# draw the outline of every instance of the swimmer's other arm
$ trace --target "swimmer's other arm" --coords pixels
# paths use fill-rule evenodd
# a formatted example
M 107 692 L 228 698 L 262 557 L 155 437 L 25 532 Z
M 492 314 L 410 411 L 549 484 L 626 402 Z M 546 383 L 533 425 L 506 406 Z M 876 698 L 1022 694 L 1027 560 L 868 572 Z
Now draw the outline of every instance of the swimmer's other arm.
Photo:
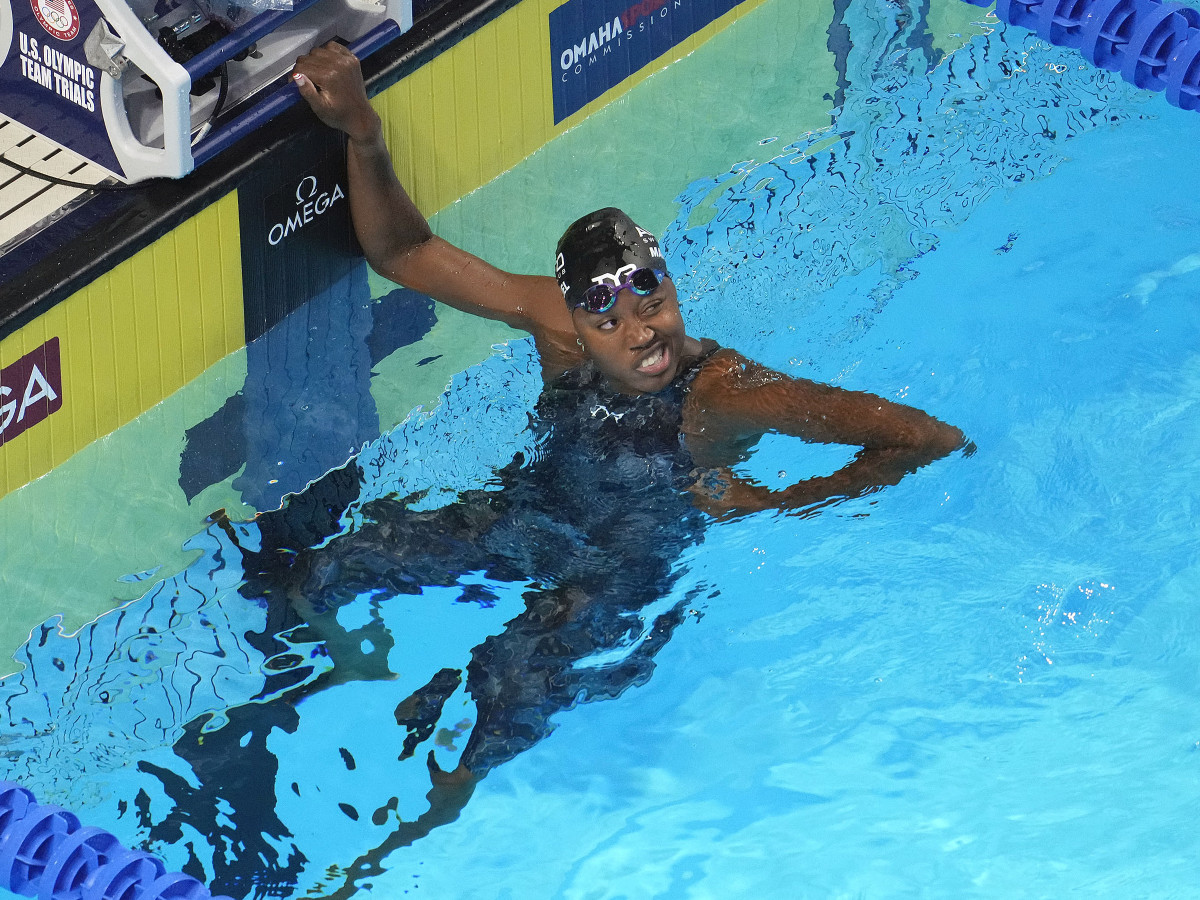
M 689 403 L 694 405 L 697 425 L 689 430 L 688 443 L 697 462 L 709 469 L 693 489 L 698 504 L 716 516 L 727 517 L 765 509 L 810 511 L 894 485 L 906 475 L 958 449 L 972 454 L 974 447 L 958 429 L 918 409 L 872 395 L 787 376 L 745 359 L 734 351 L 722 350 L 697 378 Z M 767 432 L 790 435 L 815 443 L 843 444 L 862 448 L 850 463 L 828 476 L 810 478 L 776 491 L 738 476 L 725 464 L 730 448 L 746 448 Z
M 293 77 L 301 94 L 324 123 L 345 133 L 348 138 L 347 158 L 349 203 L 355 231 L 370 266 L 383 276 L 467 312 L 496 320 L 536 335 L 540 349 L 555 350 L 545 343 L 574 346 L 574 329 L 555 279 L 545 276 L 516 275 L 501 270 L 435 236 L 395 174 L 379 117 L 369 103 L 357 58 L 342 45 L 334 42 L 313 50 L 296 61 Z

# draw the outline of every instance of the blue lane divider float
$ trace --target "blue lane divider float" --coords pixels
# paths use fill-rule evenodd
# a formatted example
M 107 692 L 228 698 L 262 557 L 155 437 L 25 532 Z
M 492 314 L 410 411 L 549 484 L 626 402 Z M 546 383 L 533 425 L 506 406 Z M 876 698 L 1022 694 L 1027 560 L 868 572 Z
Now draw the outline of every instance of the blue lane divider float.
M 99 828 L 84 826 L 73 813 L 55 806 L 39 805 L 29 790 L 0 779 L 0 885 L 14 893 L 43 900 L 231 900 L 226 897 L 214 897 L 200 881 L 179 873 L 167 873 L 164 863 L 149 854 L 125 848 L 115 836 Z
M 1030 29 L 1050 43 L 1075 49 L 1096 66 L 1119 73 L 1125 79 L 1139 88 L 1163 92 L 1167 101 L 1177 107 L 1190 110 L 1200 109 L 1200 12 L 1188 5 L 1160 0 L 996 0 L 995 13 L 1002 21 Z M 992 0 L 965 0 L 975 6 L 988 7 Z

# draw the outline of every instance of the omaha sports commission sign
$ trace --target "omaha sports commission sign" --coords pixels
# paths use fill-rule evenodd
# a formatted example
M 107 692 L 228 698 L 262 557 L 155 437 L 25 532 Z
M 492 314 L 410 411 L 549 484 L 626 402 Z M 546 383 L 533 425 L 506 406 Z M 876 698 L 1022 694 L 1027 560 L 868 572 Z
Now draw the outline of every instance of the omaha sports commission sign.
M 553 87 L 554 120 L 557 124 L 745 0 L 570 0 L 550 13 L 549 17 Z

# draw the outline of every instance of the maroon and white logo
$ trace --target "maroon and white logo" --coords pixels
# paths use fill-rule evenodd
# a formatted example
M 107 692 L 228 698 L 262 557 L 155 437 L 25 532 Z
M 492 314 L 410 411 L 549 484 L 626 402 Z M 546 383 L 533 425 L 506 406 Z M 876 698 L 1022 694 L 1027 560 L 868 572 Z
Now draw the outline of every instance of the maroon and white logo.
M 47 32 L 59 40 L 70 41 L 78 34 L 80 26 L 80 16 L 73 0 L 30 0 L 33 12 L 38 21 Z
M 59 346 L 59 339 L 55 337 L 10 365 L 0 368 L 0 446 L 42 421 L 61 408 L 63 404 Z

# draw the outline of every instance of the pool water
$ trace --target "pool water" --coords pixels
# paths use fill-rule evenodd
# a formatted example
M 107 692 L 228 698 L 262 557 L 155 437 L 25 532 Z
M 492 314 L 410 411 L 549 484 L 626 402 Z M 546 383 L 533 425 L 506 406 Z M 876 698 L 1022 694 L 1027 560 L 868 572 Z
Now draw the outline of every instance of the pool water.
M 800 16 L 789 0 L 769 0 L 750 17 L 438 219 L 439 232 L 507 266 L 541 272 L 543 251 L 572 213 L 631 195 L 630 212 L 662 232 L 692 334 L 710 336 L 782 371 L 912 403 L 964 429 L 979 450 L 939 461 L 881 492 L 805 517 L 766 513 L 711 525 L 677 552 L 659 595 L 563 670 L 604 699 L 552 711 L 552 731 L 489 770 L 470 796 L 450 779 L 431 784 L 427 755 L 449 773 L 467 749 L 479 708 L 462 684 L 446 678 L 519 615 L 537 584 L 471 570 L 415 593 L 368 584 L 352 602 L 286 622 L 247 589 L 242 557 L 258 548 L 270 518 L 193 530 L 179 574 L 147 575 L 141 596 L 69 634 L 48 623 L 17 651 L 22 670 L 0 681 L 2 774 L 235 896 L 582 898 L 1192 896 L 1198 873 L 1191 825 L 1200 796 L 1196 501 L 1200 388 L 1200 175 L 1190 163 L 1200 121 L 1017 29 L 969 25 L 980 13 L 963 4 L 837 3 L 788 44 Z M 354 495 L 333 536 L 313 538 L 336 554 L 366 528 L 372 499 L 402 497 L 431 515 L 495 480 L 516 452 L 537 455 L 529 420 L 539 389 L 529 342 L 498 330 L 479 332 L 498 349 L 455 375 L 446 394 L 363 447 Z M 769 436 L 743 469 L 776 486 L 838 467 L 846 452 Z M 633 137 L 581 180 L 578 161 L 601 130 Z M 432 684 L 441 704 L 415 733 L 413 694 Z M 514 212 L 529 232 L 486 229 Z M 290 503 L 320 496 L 328 478 Z

